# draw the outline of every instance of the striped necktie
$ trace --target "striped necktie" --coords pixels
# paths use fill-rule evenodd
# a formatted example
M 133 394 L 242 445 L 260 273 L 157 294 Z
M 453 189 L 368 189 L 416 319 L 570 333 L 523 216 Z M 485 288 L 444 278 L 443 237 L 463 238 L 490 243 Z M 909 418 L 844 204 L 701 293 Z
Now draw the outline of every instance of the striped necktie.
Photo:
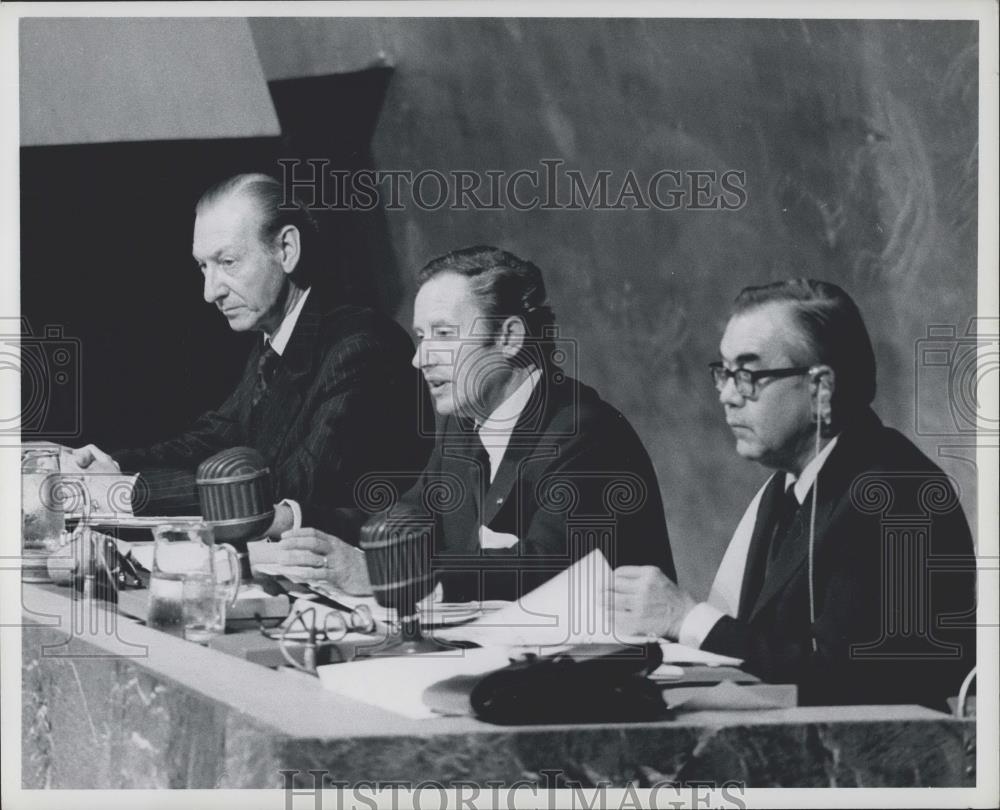
M 258 360 L 256 381 L 251 402 L 251 409 L 255 409 L 266 394 L 269 386 L 273 379 L 281 356 L 273 349 L 270 343 L 266 343 L 264 348 Z

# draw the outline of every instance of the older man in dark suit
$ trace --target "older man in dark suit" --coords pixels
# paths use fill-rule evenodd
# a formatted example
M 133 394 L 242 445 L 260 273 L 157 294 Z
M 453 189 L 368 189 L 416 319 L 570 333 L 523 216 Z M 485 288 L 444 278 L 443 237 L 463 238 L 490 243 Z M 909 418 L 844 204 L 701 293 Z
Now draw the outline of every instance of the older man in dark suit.
M 653 568 L 625 567 L 616 570 L 613 593 L 617 630 L 667 636 L 692 646 L 744 659 L 746 668 L 770 681 L 798 683 L 803 704 L 921 703 L 942 709 L 975 663 L 973 543 L 952 482 L 904 436 L 882 424 L 869 407 L 875 393 L 875 357 L 857 305 L 836 285 L 801 279 L 745 289 L 738 298 L 720 345 L 721 362 L 712 364 L 713 377 L 739 454 L 776 471 L 751 502 L 727 549 L 707 602 L 698 603 Z
M 434 525 L 433 567 L 445 600 L 516 599 L 597 547 L 613 564 L 648 564 L 668 578 L 675 575 L 656 474 L 643 444 L 624 416 L 587 386 L 569 377 L 552 359 L 561 355 L 541 273 L 534 264 L 492 247 L 473 247 L 447 254 L 427 264 L 417 276 L 419 288 L 414 305 L 414 329 L 419 344 L 413 362 L 425 375 L 440 422 L 434 450 L 422 477 L 400 498 Z M 335 539 L 302 532 L 302 553 L 294 560 L 304 568 L 328 565 L 332 579 L 350 587 L 364 587 L 363 555 Z M 404 480 L 389 474 L 366 481 L 374 490 L 384 483 L 402 493 Z
M 268 536 L 275 537 L 306 524 L 341 534 L 358 523 L 354 495 L 356 481 L 372 470 L 420 470 L 431 446 L 418 427 L 421 382 L 408 366 L 413 343 L 394 321 L 371 310 L 345 303 L 322 277 L 317 234 L 307 210 L 299 204 L 284 199 L 281 183 L 265 174 L 236 175 L 208 190 L 197 204 L 192 255 L 204 277 L 204 299 L 218 308 L 234 331 L 258 331 L 264 334 L 249 355 L 240 384 L 219 407 L 206 413 L 185 433 L 149 447 L 105 453 L 92 445 L 74 451 L 75 460 L 82 468 L 140 471 L 138 486 L 148 492 L 147 512 L 155 514 L 197 513 L 199 509 L 193 474 L 200 461 L 225 448 L 246 445 L 257 448 L 270 467 L 279 503 Z

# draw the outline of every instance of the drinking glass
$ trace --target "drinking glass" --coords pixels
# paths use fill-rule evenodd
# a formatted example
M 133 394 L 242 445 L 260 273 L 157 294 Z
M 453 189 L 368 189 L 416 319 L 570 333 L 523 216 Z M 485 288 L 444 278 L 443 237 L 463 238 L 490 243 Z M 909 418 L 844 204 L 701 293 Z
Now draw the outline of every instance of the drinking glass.
M 47 558 L 59 545 L 60 537 L 65 528 L 64 513 L 56 497 L 60 474 L 59 449 L 52 447 L 36 447 L 22 450 L 22 579 L 27 582 L 44 582 L 49 580 L 46 567 Z
M 184 585 L 187 578 L 210 580 L 214 586 L 224 585 L 227 601 L 235 604 L 240 582 L 238 556 L 234 548 L 227 544 L 215 545 L 212 527 L 202 522 L 161 524 L 154 531 L 154 552 L 150 582 L 147 622 L 149 626 L 180 637 L 184 636 L 185 620 L 185 603 Z M 228 575 L 221 571 L 222 566 L 216 559 L 224 555 L 227 561 Z M 192 596 L 196 588 L 192 585 Z
M 230 586 L 208 575 L 200 574 L 191 574 L 184 578 L 182 586 L 184 629 L 183 633 L 186 640 L 204 644 L 225 632 L 226 609 L 230 599 Z

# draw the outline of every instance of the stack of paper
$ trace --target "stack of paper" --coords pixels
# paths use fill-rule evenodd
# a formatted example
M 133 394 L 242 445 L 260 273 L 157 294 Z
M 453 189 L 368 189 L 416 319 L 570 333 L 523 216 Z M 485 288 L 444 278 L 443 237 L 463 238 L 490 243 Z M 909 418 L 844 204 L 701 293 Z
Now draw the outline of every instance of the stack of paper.
M 434 632 L 434 637 L 446 640 L 475 642 L 483 646 L 544 646 L 585 643 L 615 643 L 610 606 L 605 593 L 612 585 L 612 570 L 600 550 L 594 551 L 519 600 L 465 625 Z
M 714 666 L 738 666 L 742 663 L 742 659 L 727 656 L 710 652 L 661 639 L 660 644 L 663 655 L 664 664 L 674 664 L 678 665 L 691 664 Z
M 407 657 L 382 657 L 342 664 L 335 664 L 318 667 L 318 674 L 325 688 L 344 696 L 386 709 L 409 718 L 422 719 L 439 716 L 422 701 L 425 689 L 438 682 L 459 675 L 478 675 L 507 666 L 517 653 L 506 648 L 485 648 L 458 650 Z
M 482 647 L 409 657 L 388 657 L 320 667 L 318 672 L 325 687 L 340 694 L 372 704 L 414 719 L 436 716 L 423 702 L 423 692 L 434 684 L 452 677 L 478 675 L 507 665 L 509 661 L 529 651 L 545 654 L 554 652 L 554 648 L 574 644 L 646 644 L 652 639 L 640 636 L 615 636 L 611 611 L 607 593 L 612 583 L 612 570 L 598 549 L 514 603 L 509 603 L 464 625 L 434 630 L 433 637 L 444 640 L 477 642 Z M 684 665 L 713 666 L 739 666 L 740 660 L 660 640 L 665 662 L 652 676 L 665 684 L 673 679 L 683 684 Z M 727 686 L 703 699 L 706 706 L 742 704 L 763 707 L 767 701 L 760 695 L 743 695 Z M 700 693 L 678 694 L 673 702 L 699 706 Z M 337 600 L 349 605 L 351 597 L 338 595 Z

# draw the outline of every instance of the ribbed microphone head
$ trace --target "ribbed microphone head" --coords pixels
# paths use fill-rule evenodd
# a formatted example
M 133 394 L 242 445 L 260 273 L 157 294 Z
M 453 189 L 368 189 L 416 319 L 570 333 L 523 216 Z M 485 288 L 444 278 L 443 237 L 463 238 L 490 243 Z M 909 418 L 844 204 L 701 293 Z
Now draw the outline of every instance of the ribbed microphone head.
M 361 530 L 360 546 L 365 553 L 370 582 L 377 601 L 382 606 L 396 609 L 401 617 L 414 615 L 416 603 L 430 592 L 433 586 L 431 563 L 433 520 L 420 510 L 397 506 L 368 520 Z
M 259 452 L 250 447 L 237 447 L 222 451 L 208 458 L 199 465 L 196 477 L 202 516 L 213 528 L 216 542 L 237 545 L 262 538 L 274 519 L 273 488 L 269 469 Z

